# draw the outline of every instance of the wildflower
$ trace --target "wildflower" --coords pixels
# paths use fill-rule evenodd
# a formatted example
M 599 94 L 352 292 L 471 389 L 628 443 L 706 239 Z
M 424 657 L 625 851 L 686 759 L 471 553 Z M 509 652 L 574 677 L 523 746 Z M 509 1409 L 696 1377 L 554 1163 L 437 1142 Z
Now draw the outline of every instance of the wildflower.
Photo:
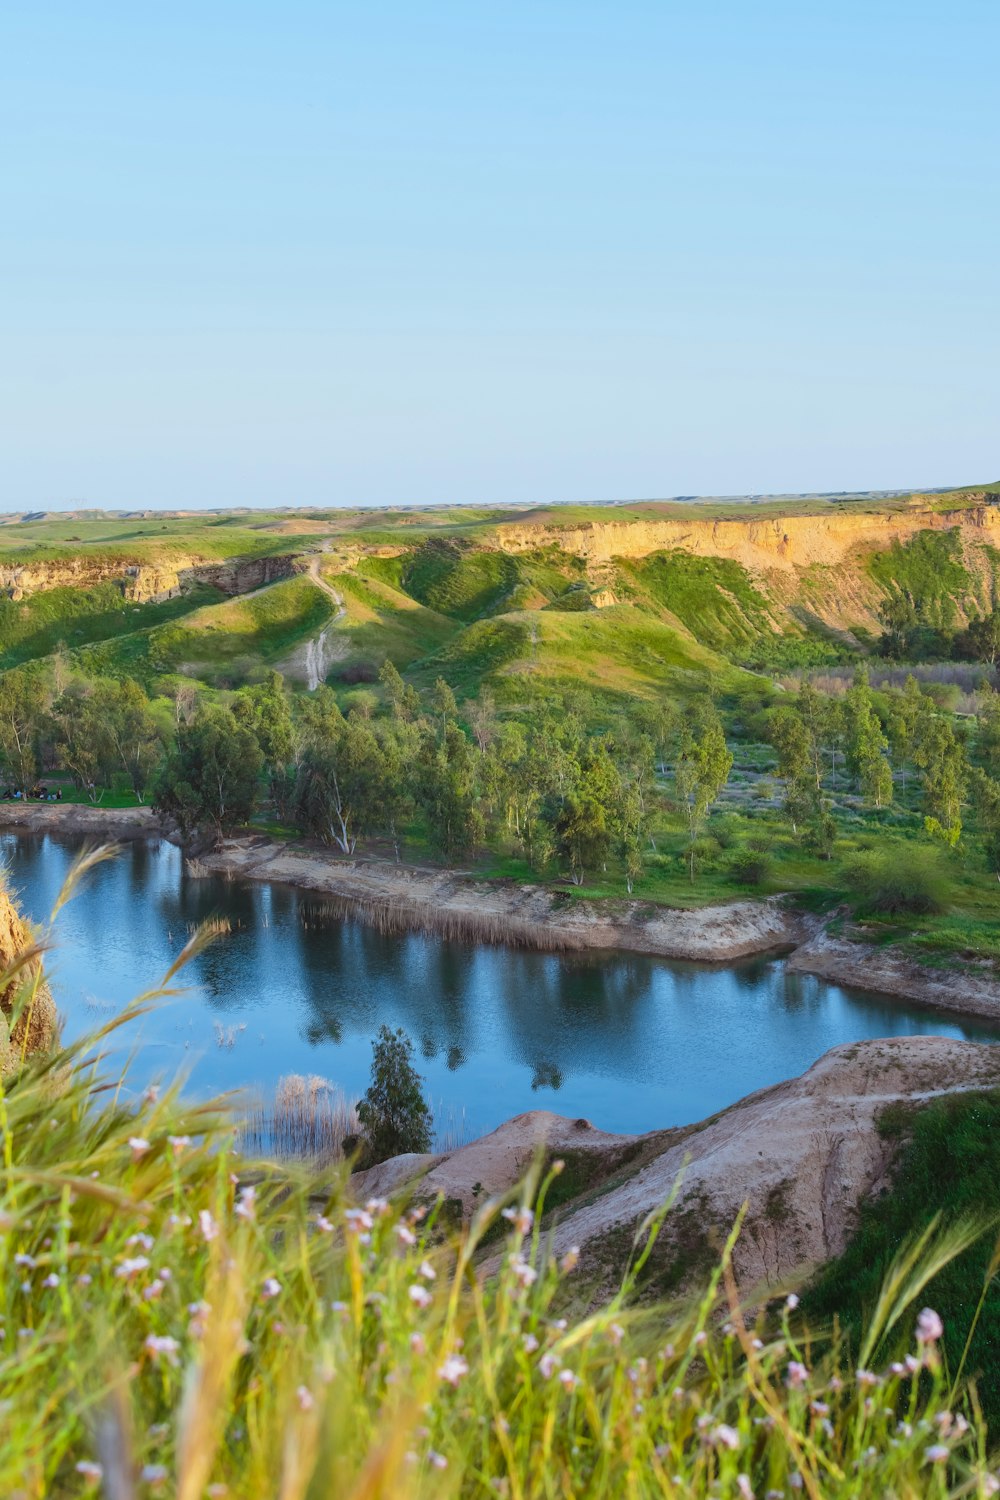
M 550 1378 L 556 1371 L 559 1367 L 561 1362 L 558 1356 L 550 1352 L 546 1352 L 539 1360 L 538 1365 L 540 1372 L 545 1379 Z
M 608 1337 L 612 1344 L 616 1347 L 620 1346 L 624 1338 L 624 1329 L 619 1323 L 615 1322 L 610 1325 L 606 1331 Z
M 92 1276 L 88 1273 L 82 1273 L 76 1277 L 76 1285 L 81 1288 L 89 1287 L 92 1283 Z
M 150 1105 L 154 1105 L 158 1102 L 161 1090 L 158 1084 L 149 1084 L 146 1089 L 143 1096 L 143 1102 Z
M 436 1279 L 436 1272 L 433 1266 L 425 1258 L 422 1262 L 418 1270 L 418 1275 L 427 1280 L 432 1280 Z
M 792 1388 L 800 1388 L 806 1384 L 809 1378 L 809 1372 L 806 1366 L 798 1361 L 790 1361 L 787 1370 L 787 1384 Z
M 793 1311 L 797 1309 L 800 1300 L 797 1294 L 791 1292 L 786 1299 L 785 1306 L 788 1311 Z
M 318 1229 L 324 1233 L 333 1233 L 334 1226 L 331 1221 L 321 1214 L 317 1214 L 315 1222 Z
M 206 1243 L 210 1243 L 218 1236 L 218 1227 L 211 1212 L 206 1209 L 199 1211 L 198 1220 L 199 1230 Z
M 146 1232 L 138 1232 L 130 1236 L 126 1241 L 126 1248 L 131 1248 L 139 1245 L 143 1250 L 148 1251 L 152 1249 L 154 1245 L 154 1238 Z
M 510 1263 L 510 1268 L 516 1280 L 524 1287 L 530 1287 L 537 1279 L 538 1274 L 536 1269 L 518 1257 L 514 1257 Z
M 115 1272 L 117 1278 L 130 1281 L 149 1268 L 150 1262 L 147 1256 L 141 1255 L 133 1257 L 126 1257 L 118 1265 Z
M 565 1274 L 571 1273 L 579 1263 L 580 1253 L 579 1247 L 573 1245 L 564 1255 L 560 1262 L 560 1269 Z
M 373 1197 L 366 1202 L 365 1207 L 366 1212 L 373 1218 L 381 1217 L 389 1212 L 390 1205 L 386 1199 L 377 1197 Z
M 947 1445 L 939 1443 L 930 1446 L 925 1452 L 924 1458 L 927 1462 L 936 1464 L 945 1462 L 948 1459 L 950 1451 Z
M 281 1284 L 274 1276 L 269 1276 L 264 1281 L 262 1285 L 261 1294 L 263 1300 L 271 1300 L 279 1296 L 282 1290 Z
M 162 1336 L 151 1334 L 144 1341 L 144 1348 L 154 1362 L 158 1362 L 161 1357 L 165 1357 L 171 1365 L 176 1365 L 179 1343 L 175 1338 L 166 1335 Z
M 296 1396 L 299 1407 L 301 1411 L 306 1412 L 310 1411 L 314 1405 L 314 1399 L 312 1394 L 305 1385 L 299 1385 L 296 1392 Z
M 148 1484 L 153 1488 L 157 1488 L 167 1481 L 168 1472 L 165 1466 L 161 1464 L 147 1464 L 142 1469 L 140 1476 L 141 1481 Z
M 725 1423 L 720 1423 L 712 1431 L 711 1436 L 712 1440 L 716 1445 L 726 1447 L 733 1452 L 740 1447 L 740 1436 L 737 1430 Z
M 15 1255 L 14 1260 L 17 1266 L 32 1268 L 36 1266 L 36 1261 L 34 1257 L 26 1253 L 22 1252 Z
M 455 1387 L 468 1372 L 468 1365 L 465 1359 L 460 1355 L 452 1354 L 447 1357 L 438 1371 L 439 1379 L 446 1382 Z
M 419 1283 L 415 1283 L 409 1287 L 408 1294 L 410 1299 L 415 1305 L 421 1309 L 425 1309 L 430 1306 L 432 1299 L 431 1295 L 423 1285 Z
M 151 1149 L 149 1141 L 142 1137 L 136 1136 L 129 1138 L 128 1143 L 131 1150 L 133 1161 L 138 1161 Z
M 754 1500 L 754 1493 L 749 1478 L 746 1474 L 742 1473 L 737 1476 L 737 1488 L 743 1500 Z
M 252 1221 L 255 1216 L 255 1207 L 256 1189 L 252 1186 L 243 1186 L 240 1191 L 239 1201 L 234 1210 L 236 1216 L 247 1221 Z
M 413 1232 L 406 1224 L 400 1223 L 396 1227 L 396 1234 L 402 1244 L 408 1247 L 413 1247 L 416 1243 L 416 1236 Z
M 81 1460 L 75 1466 L 75 1470 L 89 1484 L 98 1484 L 103 1476 L 103 1467 L 98 1463 L 87 1460 Z
M 692 1342 L 696 1348 L 702 1347 L 707 1341 L 707 1335 L 703 1330 L 699 1330 L 695 1335 Z
M 577 1377 L 572 1371 L 564 1369 L 559 1373 L 558 1378 L 560 1382 L 567 1391 L 572 1390 L 575 1386 L 577 1382 Z
M 433 1450 L 429 1450 L 428 1455 L 429 1461 L 434 1468 L 442 1471 L 448 1467 L 448 1461 L 445 1456 Z
M 907 1371 L 912 1375 L 918 1372 L 921 1367 L 921 1361 L 912 1355 L 907 1353 L 904 1361 Z
M 863 1388 L 877 1386 L 879 1382 L 878 1378 L 873 1372 L 859 1368 L 856 1372 L 856 1379 L 859 1386 Z
M 370 1231 L 374 1225 L 371 1215 L 366 1211 L 361 1209 L 349 1209 L 344 1212 L 348 1228 L 353 1232 Z
M 54 1289 L 60 1285 L 60 1279 L 58 1273 L 52 1272 L 42 1281 L 42 1286 L 48 1289 Z
M 175 1157 L 179 1157 L 183 1152 L 187 1148 L 191 1145 L 191 1137 L 187 1135 L 169 1135 L 167 1139 Z
M 216 1482 L 207 1486 L 206 1493 L 210 1500 L 220 1500 L 228 1494 L 228 1486 L 222 1482 Z
M 924 1308 L 917 1317 L 917 1341 L 926 1344 L 933 1344 L 942 1337 L 944 1332 L 943 1323 L 937 1312 L 930 1308 Z
M 539 1344 L 537 1337 L 532 1333 L 526 1333 L 522 1339 L 522 1345 L 524 1352 L 530 1354 L 538 1350 Z
M 207 1319 L 211 1311 L 211 1305 L 204 1301 L 188 1304 L 188 1311 L 190 1319 L 188 1330 L 192 1337 L 196 1339 L 203 1337 L 207 1326 Z
M 411 1335 L 409 1340 L 411 1351 L 418 1356 L 422 1356 L 426 1351 L 426 1343 L 424 1337 L 419 1331 L 415 1331 Z
M 517 1232 L 522 1235 L 530 1231 L 534 1221 L 534 1212 L 528 1207 L 523 1205 L 515 1209 L 511 1207 L 502 1210 L 502 1217 L 512 1223 Z

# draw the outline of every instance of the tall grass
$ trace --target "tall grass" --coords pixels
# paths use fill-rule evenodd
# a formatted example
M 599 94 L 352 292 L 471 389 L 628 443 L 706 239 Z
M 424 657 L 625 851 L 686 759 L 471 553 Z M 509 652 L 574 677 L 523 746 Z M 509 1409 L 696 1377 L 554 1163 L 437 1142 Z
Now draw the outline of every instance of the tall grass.
M 791 1299 L 777 1315 L 747 1313 L 728 1268 L 737 1227 L 700 1294 L 673 1308 L 638 1308 L 632 1294 L 661 1219 L 645 1224 L 618 1292 L 600 1302 L 572 1252 L 557 1263 L 526 1201 L 541 1209 L 554 1172 L 507 1207 L 506 1244 L 487 1275 L 478 1248 L 506 1205 L 491 1200 L 459 1235 L 447 1230 L 436 1205 L 353 1204 L 342 1166 L 320 1171 L 244 1161 L 235 1152 L 233 1116 L 224 1100 L 192 1105 L 175 1085 L 131 1103 L 99 1059 L 113 1034 L 174 987 L 176 965 L 160 986 L 85 1040 L 24 1065 L 0 1093 L 0 1494 L 30 1500 L 91 1495 L 120 1500 L 146 1497 L 410 1500 L 434 1496 L 586 1497 L 984 1495 L 996 1493 L 974 1400 L 953 1388 L 931 1322 L 914 1322 L 927 1275 L 968 1242 L 969 1230 L 936 1231 L 892 1272 L 863 1347 L 877 1350 L 889 1325 L 906 1332 L 909 1361 L 855 1371 L 836 1336 L 819 1346 L 798 1323 Z

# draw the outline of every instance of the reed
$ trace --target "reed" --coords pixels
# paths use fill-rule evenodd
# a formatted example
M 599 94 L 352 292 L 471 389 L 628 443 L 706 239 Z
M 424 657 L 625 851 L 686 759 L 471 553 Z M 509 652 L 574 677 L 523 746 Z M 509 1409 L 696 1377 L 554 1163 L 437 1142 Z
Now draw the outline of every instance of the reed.
M 238 1147 L 244 1155 L 307 1160 L 317 1162 L 333 1161 L 344 1157 L 344 1139 L 358 1134 L 360 1127 L 354 1101 L 348 1100 L 338 1086 L 317 1075 L 288 1074 L 280 1077 L 272 1099 L 255 1098 L 241 1116 L 238 1131 Z
M 357 920 L 387 936 L 411 933 L 436 936 L 456 942 L 548 952 L 578 951 L 585 946 L 579 935 L 553 924 L 518 918 L 504 913 L 448 909 L 426 903 L 338 893 L 326 897 L 310 908 L 311 916 L 303 921 L 306 927 L 334 920 Z

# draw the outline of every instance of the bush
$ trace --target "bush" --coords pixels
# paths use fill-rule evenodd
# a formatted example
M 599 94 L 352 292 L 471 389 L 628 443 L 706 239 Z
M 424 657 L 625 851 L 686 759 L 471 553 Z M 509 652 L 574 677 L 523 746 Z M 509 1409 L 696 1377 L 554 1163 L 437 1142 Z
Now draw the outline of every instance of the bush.
M 767 852 L 749 847 L 736 849 L 729 861 L 729 869 L 736 882 L 742 885 L 758 888 L 767 883 L 773 870 L 772 862 Z
M 915 845 L 904 850 L 899 849 L 857 855 L 845 869 L 846 881 L 854 896 L 855 908 L 858 913 L 884 916 L 925 915 L 942 911 L 946 905 L 947 882 L 937 857 L 930 851 Z

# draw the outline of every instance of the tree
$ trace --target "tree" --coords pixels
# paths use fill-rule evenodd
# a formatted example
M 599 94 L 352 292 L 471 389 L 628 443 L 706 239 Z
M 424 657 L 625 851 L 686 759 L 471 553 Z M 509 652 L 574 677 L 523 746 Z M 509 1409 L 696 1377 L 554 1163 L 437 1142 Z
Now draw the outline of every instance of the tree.
M 114 749 L 108 729 L 108 717 L 96 700 L 92 686 L 81 679 L 72 680 L 53 706 L 53 721 L 55 728 L 55 747 L 59 761 L 70 773 L 77 788 L 86 793 L 92 802 L 99 802 L 113 775 Z
M 161 767 L 154 790 L 154 807 L 166 816 L 175 818 L 185 835 L 208 827 L 220 838 L 252 815 L 263 758 L 254 734 L 237 722 L 228 708 L 200 707 L 190 722 L 179 726 L 176 743 Z
M 383 824 L 386 762 L 380 744 L 370 726 L 352 714 L 347 720 L 331 717 L 328 733 L 311 736 L 302 752 L 295 799 L 298 820 L 305 829 L 327 843 L 336 844 L 344 854 L 353 854 L 359 836 L 370 833 Z
M 442 743 L 435 744 L 428 736 L 418 757 L 414 778 L 415 800 L 426 817 L 428 837 L 433 847 L 447 858 L 466 852 L 483 837 L 484 826 L 476 780 L 478 756 L 474 754 L 468 741 L 457 724 L 449 723 Z
M 357 1109 L 374 1162 L 379 1162 L 400 1154 L 428 1152 L 431 1145 L 431 1114 L 423 1093 L 421 1077 L 413 1067 L 413 1044 L 402 1029 L 392 1030 L 383 1024 L 374 1042 L 370 1084 Z
M 92 693 L 95 714 L 103 719 L 107 748 L 114 767 L 127 775 L 137 799 L 142 803 L 162 753 L 162 742 L 143 687 L 132 678 L 113 679 L 105 678 L 94 682 Z
M 798 834 L 798 825 L 810 816 L 818 802 L 818 791 L 814 742 L 804 719 L 790 706 L 780 706 L 771 716 L 769 723 L 769 736 L 778 756 L 778 770 L 785 783 L 785 807 L 792 824 L 793 833 Z
M 597 798 L 585 792 L 567 798 L 556 826 L 559 851 L 569 859 L 571 878 L 575 885 L 582 885 L 588 868 L 604 861 L 611 840 L 605 808 Z
M 431 696 L 432 705 L 436 714 L 440 717 L 440 736 L 442 743 L 447 735 L 449 723 L 457 717 L 457 704 L 454 692 L 448 683 L 443 678 L 439 677 L 435 681 Z
M 968 767 L 963 746 L 957 739 L 949 721 L 934 711 L 929 699 L 924 699 L 928 707 L 918 720 L 914 734 L 913 761 L 920 771 L 926 831 L 955 847 L 961 834 L 961 811 L 966 785 Z
M 46 693 L 37 673 L 15 668 L 0 675 L 0 751 L 14 786 L 27 795 L 34 785 L 38 772 L 37 743 L 46 706 Z
M 489 689 L 484 688 L 469 710 L 469 723 L 481 754 L 485 755 L 497 733 L 497 722 L 494 698 Z
M 848 763 L 857 780 L 863 796 L 878 809 L 892 802 L 892 779 L 891 768 L 885 755 L 889 745 L 876 710 L 866 668 L 860 666 L 855 675 L 854 683 L 847 696 L 846 708 L 847 722 L 847 755 Z
M 991 666 L 995 665 L 1000 654 L 1000 611 L 994 609 L 988 615 L 972 621 L 964 634 L 970 654 Z
M 284 680 L 280 673 L 271 670 L 264 683 L 241 689 L 233 698 L 232 709 L 235 720 L 253 733 L 260 748 L 273 802 L 282 814 L 286 809 L 290 791 L 290 768 L 295 757 L 295 734 Z
M 684 809 L 688 825 L 690 880 L 694 882 L 697 835 L 710 807 L 716 801 L 727 781 L 733 764 L 733 756 L 728 748 L 721 724 L 712 709 L 703 719 L 701 727 L 688 727 L 685 732 L 675 770 L 675 787 Z

